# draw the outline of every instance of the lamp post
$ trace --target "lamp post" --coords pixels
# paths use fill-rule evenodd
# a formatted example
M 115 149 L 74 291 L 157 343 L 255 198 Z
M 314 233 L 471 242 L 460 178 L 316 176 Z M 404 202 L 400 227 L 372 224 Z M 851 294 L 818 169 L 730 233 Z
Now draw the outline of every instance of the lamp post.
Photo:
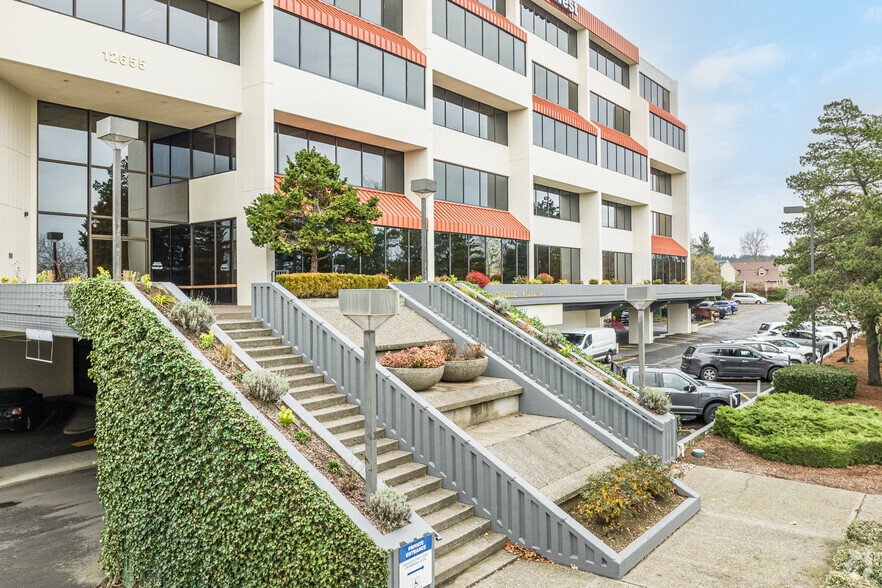
M 62 281 L 63 277 L 61 275 L 60 266 L 57 253 L 57 242 L 63 240 L 63 232 L 47 232 L 47 239 L 53 243 L 53 265 L 55 268 L 55 281 Z
M 135 121 L 111 116 L 98 121 L 96 128 L 98 138 L 113 149 L 112 210 L 113 217 L 112 224 L 112 279 L 120 279 L 122 274 L 121 249 L 121 150 L 138 137 L 139 124 Z
M 645 384 L 645 312 L 657 298 L 654 286 L 631 286 L 626 288 L 625 295 L 626 301 L 634 307 L 638 312 L 638 345 L 639 367 L 639 398 L 642 403 Z
M 419 196 L 421 201 L 421 269 L 422 281 L 427 282 L 433 281 L 429 275 L 428 250 L 428 230 L 427 207 L 427 199 L 437 191 L 437 184 L 435 180 L 429 179 L 417 179 L 411 181 L 411 190 Z
M 399 295 L 397 290 L 348 289 L 339 291 L 339 311 L 364 330 L 364 370 L 363 391 L 365 422 L 366 502 L 377 489 L 377 435 L 376 346 L 375 329 L 398 312 Z
M 815 254 L 814 239 L 814 220 L 813 209 L 802 206 L 788 206 L 783 208 L 784 214 L 802 214 L 808 209 L 810 225 L 810 275 L 814 277 Z M 815 363 L 818 363 L 818 354 L 816 334 L 816 326 L 815 309 L 816 303 L 814 294 L 812 291 L 811 330 L 812 334 L 813 356 L 815 359 Z

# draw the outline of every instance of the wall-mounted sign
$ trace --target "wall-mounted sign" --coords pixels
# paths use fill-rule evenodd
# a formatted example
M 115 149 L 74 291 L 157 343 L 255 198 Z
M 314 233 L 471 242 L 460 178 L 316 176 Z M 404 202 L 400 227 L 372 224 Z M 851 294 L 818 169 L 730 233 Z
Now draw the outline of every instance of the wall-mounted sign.
M 146 70 L 146 60 L 114 51 L 109 51 L 105 50 L 102 53 L 105 61 L 134 69 Z
M 578 9 L 577 0 L 550 0 L 564 10 L 571 14 L 576 14 Z
M 428 535 L 407 545 L 399 548 L 399 588 L 422 588 L 431 586 L 434 580 L 432 552 L 432 535 Z

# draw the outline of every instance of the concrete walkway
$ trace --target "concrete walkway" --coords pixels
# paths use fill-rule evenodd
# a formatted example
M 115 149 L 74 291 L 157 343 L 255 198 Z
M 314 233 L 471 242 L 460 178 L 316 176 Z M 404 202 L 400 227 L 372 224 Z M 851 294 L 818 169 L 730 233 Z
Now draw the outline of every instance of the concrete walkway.
M 619 582 L 555 564 L 516 562 L 479 584 L 480 588 L 510 588 L 544 586 L 563 588 L 606 586 L 635 586 L 653 588 L 692 586 L 737 587 L 795 587 L 818 586 L 828 572 L 833 554 L 848 524 L 857 517 L 882 520 L 882 496 L 824 487 L 798 482 L 703 467 L 697 467 L 686 474 L 685 483 L 702 495 L 702 510 Z

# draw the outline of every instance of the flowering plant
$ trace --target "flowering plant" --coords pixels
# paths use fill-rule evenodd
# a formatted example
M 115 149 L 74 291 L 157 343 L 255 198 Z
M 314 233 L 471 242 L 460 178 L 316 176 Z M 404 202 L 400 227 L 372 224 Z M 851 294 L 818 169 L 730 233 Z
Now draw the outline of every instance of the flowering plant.
M 396 353 L 388 352 L 381 358 L 380 363 L 383 367 L 402 368 L 435 368 L 443 366 L 446 363 L 444 351 L 441 345 L 437 344 L 421 347 L 413 347 Z
M 473 270 L 467 274 L 466 279 L 467 282 L 478 285 L 479 287 L 483 288 L 490 282 L 490 278 L 484 274 L 476 270 Z
M 541 273 L 536 276 L 536 279 L 540 281 L 540 283 L 545 284 L 554 284 L 554 277 L 549 274 L 545 273 Z

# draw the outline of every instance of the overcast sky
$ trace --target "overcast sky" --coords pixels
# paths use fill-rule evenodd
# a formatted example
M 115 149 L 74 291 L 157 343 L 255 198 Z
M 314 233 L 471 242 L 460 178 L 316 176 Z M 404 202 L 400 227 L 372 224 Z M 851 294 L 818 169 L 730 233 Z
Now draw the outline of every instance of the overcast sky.
M 691 231 L 693 236 L 707 230 L 718 254 L 737 254 L 739 236 L 760 226 L 769 233 L 770 253 L 781 253 L 788 242 L 779 229 L 783 206 L 802 203 L 786 186 L 786 177 L 800 170 L 799 157 L 804 154 L 825 103 L 850 97 L 865 112 L 882 113 L 882 1 L 759 0 L 721 1 L 703 0 L 580 0 L 590 11 L 640 48 L 640 57 L 680 82 L 679 117 L 687 124 L 690 165 Z

